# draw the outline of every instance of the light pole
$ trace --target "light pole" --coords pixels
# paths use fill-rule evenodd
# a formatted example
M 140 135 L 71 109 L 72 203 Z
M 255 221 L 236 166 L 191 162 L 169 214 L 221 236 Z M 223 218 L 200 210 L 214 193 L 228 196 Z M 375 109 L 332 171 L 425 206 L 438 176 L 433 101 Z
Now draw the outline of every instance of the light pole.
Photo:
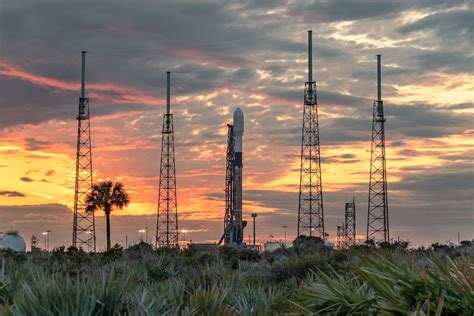
M 91 245 L 92 244 L 88 243 L 88 250 L 90 253 L 91 249 Z M 92 231 L 88 230 L 87 232 L 86 230 L 86 234 L 90 235 L 91 233 L 92 235 Z
M 46 231 L 42 233 L 42 234 L 46 236 L 45 244 L 45 248 L 46 248 L 48 252 L 49 250 L 49 235 L 51 232 L 51 230 L 46 230 Z
M 143 234 L 146 234 L 146 229 L 141 229 L 140 228 L 139 233 L 142 234 L 140 238 L 142 243 L 143 241 Z M 145 236 L 146 238 L 146 235 Z
M 285 225 L 281 227 L 285 228 L 284 229 L 284 243 L 286 247 L 286 234 L 287 226 Z
M 183 233 L 183 241 L 185 247 L 186 244 L 186 233 L 189 232 L 185 229 L 184 228 L 181 232 Z
M 256 219 L 257 215 L 256 213 L 252 213 L 251 215 L 253 219 L 253 246 L 255 249 L 256 243 Z

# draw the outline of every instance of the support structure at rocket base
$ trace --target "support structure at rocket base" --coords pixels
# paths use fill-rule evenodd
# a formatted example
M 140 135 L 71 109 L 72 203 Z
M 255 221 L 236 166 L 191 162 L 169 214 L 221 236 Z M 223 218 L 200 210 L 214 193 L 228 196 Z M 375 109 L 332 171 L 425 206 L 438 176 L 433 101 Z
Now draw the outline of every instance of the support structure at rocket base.
M 228 124 L 228 131 L 226 169 L 226 184 L 225 188 L 226 196 L 226 209 L 224 221 L 224 232 L 219 242 L 220 245 L 223 240 L 225 245 L 238 246 L 243 245 L 244 234 L 243 231 L 247 223 L 243 218 L 242 204 L 243 198 L 242 190 L 243 176 L 243 146 L 244 116 L 241 109 L 237 108 L 233 115 L 233 125 Z

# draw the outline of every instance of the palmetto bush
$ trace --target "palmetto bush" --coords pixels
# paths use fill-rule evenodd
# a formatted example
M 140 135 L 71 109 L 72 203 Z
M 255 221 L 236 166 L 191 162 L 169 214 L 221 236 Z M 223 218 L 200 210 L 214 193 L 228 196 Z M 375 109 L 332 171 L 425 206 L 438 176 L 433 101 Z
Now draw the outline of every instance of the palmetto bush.
M 111 252 L 92 255 L 72 249 L 57 249 L 51 253 L 42 253 L 20 257 L 2 253 L 2 268 L 0 272 L 0 315 L 276 315 L 285 313 L 338 315 L 474 315 L 474 263 L 472 259 L 472 250 L 446 254 L 439 254 L 428 251 L 412 251 L 397 249 L 354 249 L 316 253 L 303 253 L 289 249 L 262 256 L 225 250 L 220 252 L 179 251 L 161 249 L 156 251 L 142 245 L 126 250 L 112 248 Z
M 454 261 L 447 257 L 441 258 L 436 255 L 431 254 L 424 259 L 424 264 L 406 258 L 402 264 L 394 259 L 391 254 L 386 254 L 364 259 L 362 265 L 356 266 L 349 272 L 343 274 L 333 271 L 329 274 L 315 272 L 311 281 L 299 291 L 298 299 L 293 302 L 301 311 L 348 315 L 365 315 L 369 313 L 387 315 L 474 315 L 474 263 L 464 257 Z

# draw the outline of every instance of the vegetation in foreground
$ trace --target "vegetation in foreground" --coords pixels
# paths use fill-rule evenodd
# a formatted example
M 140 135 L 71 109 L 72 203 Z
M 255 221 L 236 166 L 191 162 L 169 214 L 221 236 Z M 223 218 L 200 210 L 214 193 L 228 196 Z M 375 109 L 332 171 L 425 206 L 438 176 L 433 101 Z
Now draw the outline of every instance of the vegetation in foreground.
M 117 246 L 104 253 L 88 254 L 73 248 L 59 248 L 52 252 L 23 255 L 7 252 L 0 253 L 2 264 L 0 275 L 0 315 L 268 315 L 290 313 L 332 315 L 474 315 L 474 266 L 472 245 L 467 241 L 460 247 L 436 245 L 429 249 L 406 250 L 406 244 L 400 243 L 378 247 L 362 246 L 341 250 L 331 250 L 316 240 L 301 238 L 295 241 L 293 247 L 270 253 L 260 254 L 252 251 L 227 248 L 211 251 L 165 249 L 153 250 L 148 244 L 142 243 L 125 250 Z

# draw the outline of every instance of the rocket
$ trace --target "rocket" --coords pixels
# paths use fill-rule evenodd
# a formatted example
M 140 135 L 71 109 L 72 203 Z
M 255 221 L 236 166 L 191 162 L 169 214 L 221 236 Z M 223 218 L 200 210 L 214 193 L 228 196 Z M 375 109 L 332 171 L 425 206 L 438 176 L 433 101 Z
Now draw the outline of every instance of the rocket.
M 242 220 L 242 200 L 243 202 L 242 193 L 242 188 L 243 155 L 243 146 L 244 118 L 243 112 L 239 107 L 234 111 L 233 118 L 233 126 L 234 148 L 235 157 L 234 158 L 234 197 L 235 219 L 234 235 L 235 240 L 238 244 L 242 243 L 244 237 L 243 234 L 243 229 L 245 225 Z

